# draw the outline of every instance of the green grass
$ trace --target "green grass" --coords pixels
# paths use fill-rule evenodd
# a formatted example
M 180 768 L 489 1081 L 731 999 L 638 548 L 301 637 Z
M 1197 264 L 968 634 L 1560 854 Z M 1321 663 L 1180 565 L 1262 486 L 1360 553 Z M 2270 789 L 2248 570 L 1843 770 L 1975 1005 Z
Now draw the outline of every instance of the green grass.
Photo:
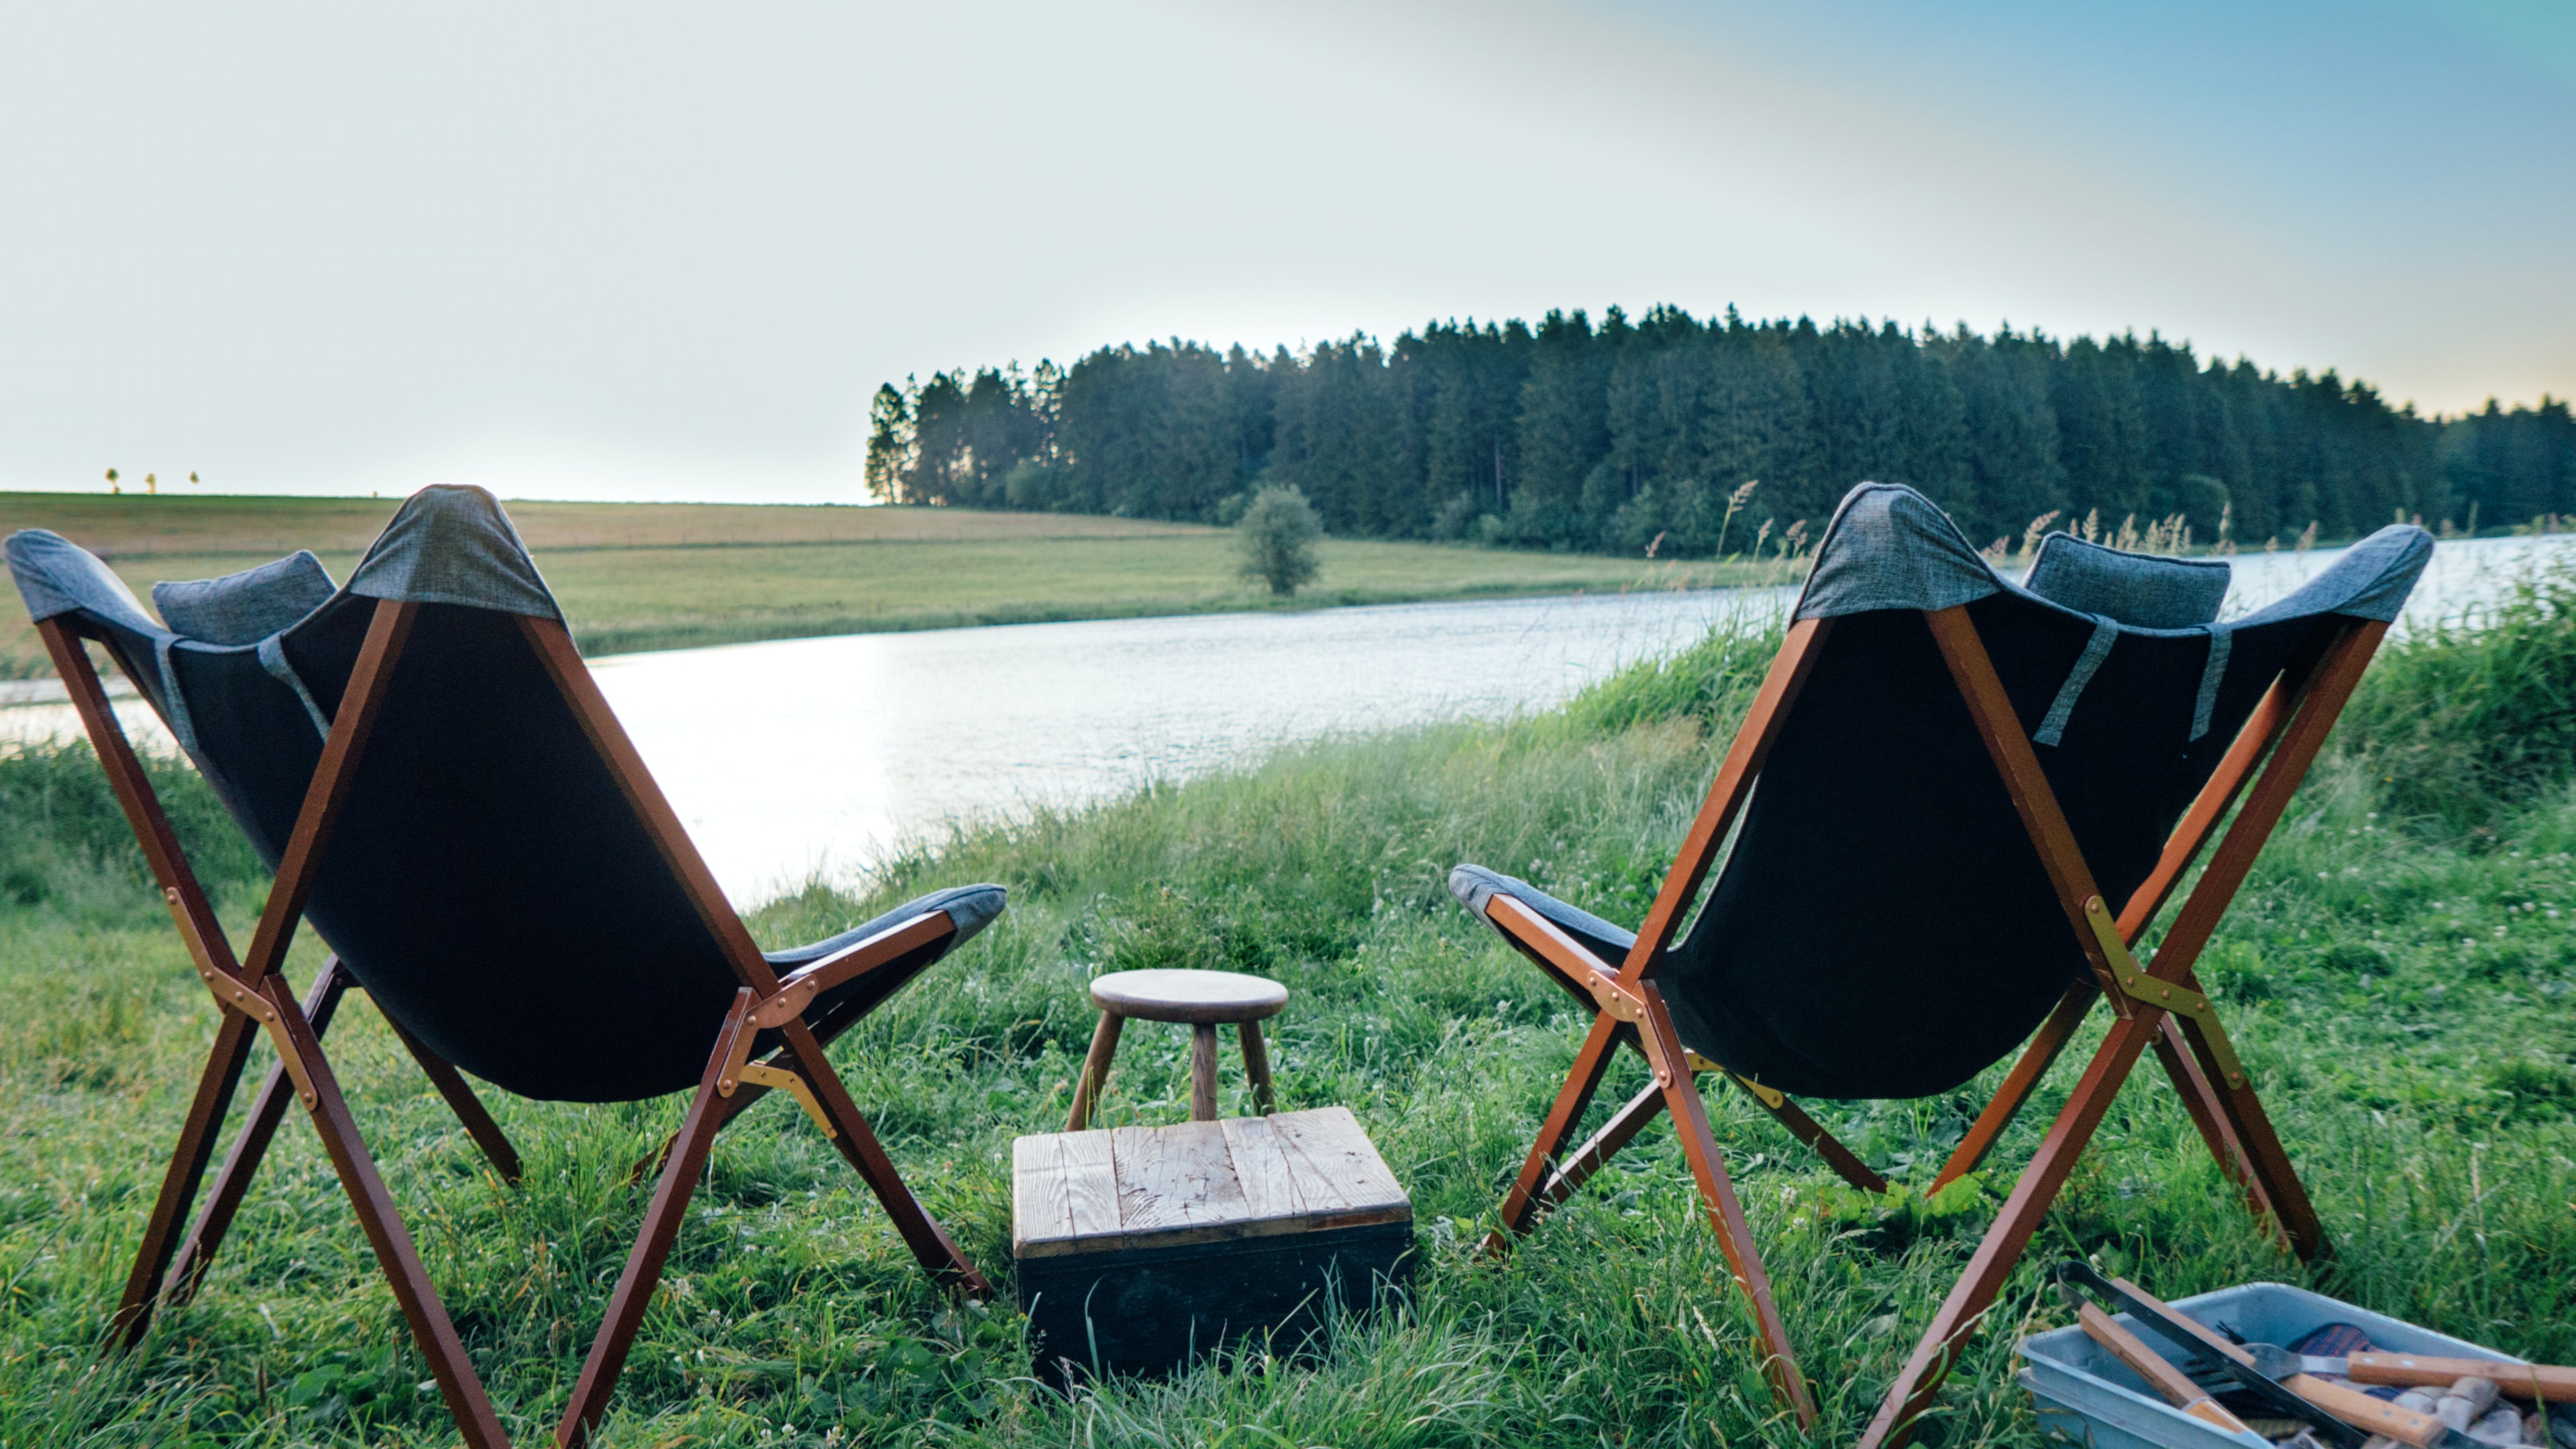
M 1441 877 L 1462 858 L 1506 868 L 1618 919 L 1640 916 L 1768 652 L 1764 641 L 1721 639 L 1603 685 L 1563 713 L 1506 726 L 1444 728 L 1289 750 L 1255 770 L 956 836 L 895 863 L 866 900 L 815 887 L 755 914 L 765 943 L 810 940 L 928 886 L 991 878 L 1013 888 L 1007 916 L 834 1053 L 915 1187 L 985 1270 L 1007 1282 L 1009 1139 L 1059 1127 L 1092 1021 L 1080 984 L 1095 971 L 1161 965 L 1249 968 L 1292 986 L 1272 1047 L 1284 1106 L 1352 1107 L 1415 1199 L 1420 1267 L 1409 1301 L 1375 1325 L 1344 1324 L 1319 1365 L 1249 1353 L 1165 1383 L 1113 1384 L 1068 1400 L 1036 1387 L 1008 1306 L 956 1307 L 931 1290 L 860 1185 L 788 1103 L 760 1108 L 722 1138 L 604 1435 L 608 1445 L 1320 1445 L 1849 1443 L 1967 1251 L 1987 1209 L 1919 1212 L 1858 1200 L 1735 1093 L 1710 1106 L 1825 1419 L 1805 1437 L 1775 1415 L 1751 1359 L 1749 1330 L 1668 1131 L 1653 1129 L 1499 1269 L 1468 1259 L 1581 1034 L 1566 1000 L 1449 901 Z M 2309 1270 L 2256 1234 L 2152 1066 L 2122 1094 L 2028 1259 L 2083 1253 L 2173 1296 L 2248 1279 L 2286 1279 L 2540 1361 L 2576 1361 L 2576 807 L 2564 756 L 2430 807 L 2396 786 L 2391 750 L 2468 745 L 2358 728 L 2299 799 L 2204 964 L 2337 1248 Z M 311 1133 L 290 1125 L 200 1296 L 129 1358 L 95 1351 L 213 1021 L 88 759 L 74 750 L 0 757 L 0 881 L 0 1197 L 0 1444 L 442 1444 L 451 1432 Z M 514 1435 L 533 1443 L 550 1430 L 644 1205 L 618 1172 L 675 1122 L 679 1101 L 593 1109 L 490 1098 L 529 1163 L 521 1190 L 498 1187 L 372 1010 L 353 1002 L 330 1039 L 334 1060 L 425 1257 Z M 2429 697 L 2481 732 L 2540 729 L 2576 670 L 2544 591 L 2500 634 L 2394 648 L 2367 684 L 2357 719 L 2387 722 Z M 2063 1315 L 2025 1267 L 1950 1383 L 1946 1443 L 2037 1443 L 2009 1345 Z M 1922 1185 L 1992 1084 L 1917 1103 L 1811 1105 L 1891 1177 Z M 1138 1026 L 1125 1041 L 1103 1123 L 1175 1121 L 1186 1110 L 1184 1035 Z M 259 881 L 192 775 L 164 776 L 231 920 L 246 921 Z M 2422 684 L 2485 648 L 2519 649 L 2510 698 L 2476 703 Z M 2073 1074 L 2063 1065 L 1995 1160 L 2024 1157 Z M 1605 1099 L 1642 1080 L 1624 1061 Z
M 1239 579 L 1232 535 L 1218 528 L 1100 517 L 939 509 L 520 502 L 508 509 L 590 655 L 828 634 L 1281 607 L 1264 589 Z M 142 599 L 156 580 L 217 576 L 308 547 L 341 579 L 399 504 L 392 500 L 152 497 L 0 493 L 0 533 L 46 526 L 106 557 Z M 1647 561 L 1372 540 L 1328 539 L 1321 544 L 1322 575 L 1288 607 L 1710 586 L 1768 578 L 1763 567 L 1738 563 Z M 22 612 L 0 608 L 0 679 L 48 673 L 42 649 Z

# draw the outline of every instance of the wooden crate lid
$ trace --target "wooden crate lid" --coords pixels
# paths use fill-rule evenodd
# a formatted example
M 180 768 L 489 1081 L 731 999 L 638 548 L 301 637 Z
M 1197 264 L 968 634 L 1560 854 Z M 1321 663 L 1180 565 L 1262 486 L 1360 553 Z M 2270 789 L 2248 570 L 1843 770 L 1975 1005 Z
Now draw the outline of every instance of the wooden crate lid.
M 1411 1220 L 1410 1202 L 1348 1109 L 1333 1107 L 1261 1117 L 1020 1137 L 1014 1143 L 1014 1256 L 1023 1259 L 1244 1239 Z

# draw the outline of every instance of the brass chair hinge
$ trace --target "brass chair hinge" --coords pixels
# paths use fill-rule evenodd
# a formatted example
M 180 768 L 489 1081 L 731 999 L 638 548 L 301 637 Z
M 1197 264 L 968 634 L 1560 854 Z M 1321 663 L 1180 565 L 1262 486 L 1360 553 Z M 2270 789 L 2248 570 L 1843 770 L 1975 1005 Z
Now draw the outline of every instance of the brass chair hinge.
M 1776 1111 L 1786 1103 L 1787 1099 L 1784 1093 L 1727 1069 L 1720 1064 L 1695 1051 L 1686 1049 L 1684 1054 L 1689 1070 L 1695 1075 L 1708 1072 L 1721 1073 L 1752 1095 L 1766 1107 Z
M 209 945 L 202 938 L 175 888 L 165 888 L 163 893 L 191 955 L 196 970 L 221 1010 L 242 1012 L 263 1028 L 296 1090 L 299 1100 L 310 1110 L 318 1099 L 305 1065 L 295 1048 L 279 1009 L 271 999 L 216 963 Z
M 1674 1064 L 1665 1059 L 1655 1034 L 1649 1027 L 1649 1012 L 1643 984 L 1634 986 L 1600 970 L 1589 971 L 1584 984 L 1602 1012 L 1635 1028 L 1637 1044 L 1647 1059 L 1659 1086 L 1670 1087 L 1678 1075 L 1685 1074 L 1691 1069 L 1685 1064 L 1677 1074 Z
M 1768 1108 L 1777 1111 L 1786 1103 L 1785 1094 L 1735 1073 L 1727 1072 L 1728 1076 Z
M 2248 1075 L 2220 1023 L 2215 1005 L 2204 994 L 2148 974 L 2136 964 L 2103 900 L 2096 895 L 2085 902 L 2085 917 L 2101 950 L 2110 963 L 2119 994 L 2137 1005 L 2156 1007 L 2197 1023 L 2229 1088 L 2240 1089 L 2247 1085 Z
M 792 1070 L 748 1059 L 758 1033 L 747 1019 L 735 1030 L 727 1057 L 718 1070 L 717 1091 L 720 1096 L 731 1098 L 740 1085 L 747 1084 L 788 1092 L 829 1139 L 839 1135 L 803 1076 Z
M 827 1138 L 836 1140 L 838 1133 L 802 1075 L 791 1070 L 762 1063 L 745 1063 L 737 1074 L 739 1082 L 785 1091 L 792 1095 Z

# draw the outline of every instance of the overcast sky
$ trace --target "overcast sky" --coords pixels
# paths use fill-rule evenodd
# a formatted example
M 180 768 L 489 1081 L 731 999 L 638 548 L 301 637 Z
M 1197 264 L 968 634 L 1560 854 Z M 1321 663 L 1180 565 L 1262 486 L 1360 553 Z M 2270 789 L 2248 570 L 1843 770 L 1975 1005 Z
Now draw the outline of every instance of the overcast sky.
M 2280 369 L 2333 367 L 2431 411 L 2576 393 L 2576 8 L 2562 0 L 2088 6 L 1813 0 L 1800 4 L 830 4 L 38 5 L 0 5 L 0 488 L 97 488 L 108 465 L 231 492 L 367 492 L 473 480 L 512 496 L 858 501 L 868 397 L 886 379 L 1169 336 L 1256 346 L 1607 304 L 2041 327 L 2056 334 L 2148 329 Z

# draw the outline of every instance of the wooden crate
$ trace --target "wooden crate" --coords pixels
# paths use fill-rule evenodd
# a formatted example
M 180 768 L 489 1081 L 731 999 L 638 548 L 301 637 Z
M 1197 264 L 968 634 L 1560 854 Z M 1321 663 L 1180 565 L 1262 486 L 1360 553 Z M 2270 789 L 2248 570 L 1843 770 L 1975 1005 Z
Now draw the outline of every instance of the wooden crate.
M 1382 1288 L 1406 1275 L 1412 1243 L 1411 1204 L 1350 1112 L 1337 1107 L 1251 1118 L 1020 1137 L 1014 1144 L 1014 1240 L 1019 1302 L 1030 1318 L 1041 1364 L 1058 1377 L 1079 1371 L 1158 1374 L 1224 1342 L 1265 1332 L 1280 1350 L 1295 1348 L 1315 1330 L 1328 1296 L 1359 1310 L 1375 1306 Z

